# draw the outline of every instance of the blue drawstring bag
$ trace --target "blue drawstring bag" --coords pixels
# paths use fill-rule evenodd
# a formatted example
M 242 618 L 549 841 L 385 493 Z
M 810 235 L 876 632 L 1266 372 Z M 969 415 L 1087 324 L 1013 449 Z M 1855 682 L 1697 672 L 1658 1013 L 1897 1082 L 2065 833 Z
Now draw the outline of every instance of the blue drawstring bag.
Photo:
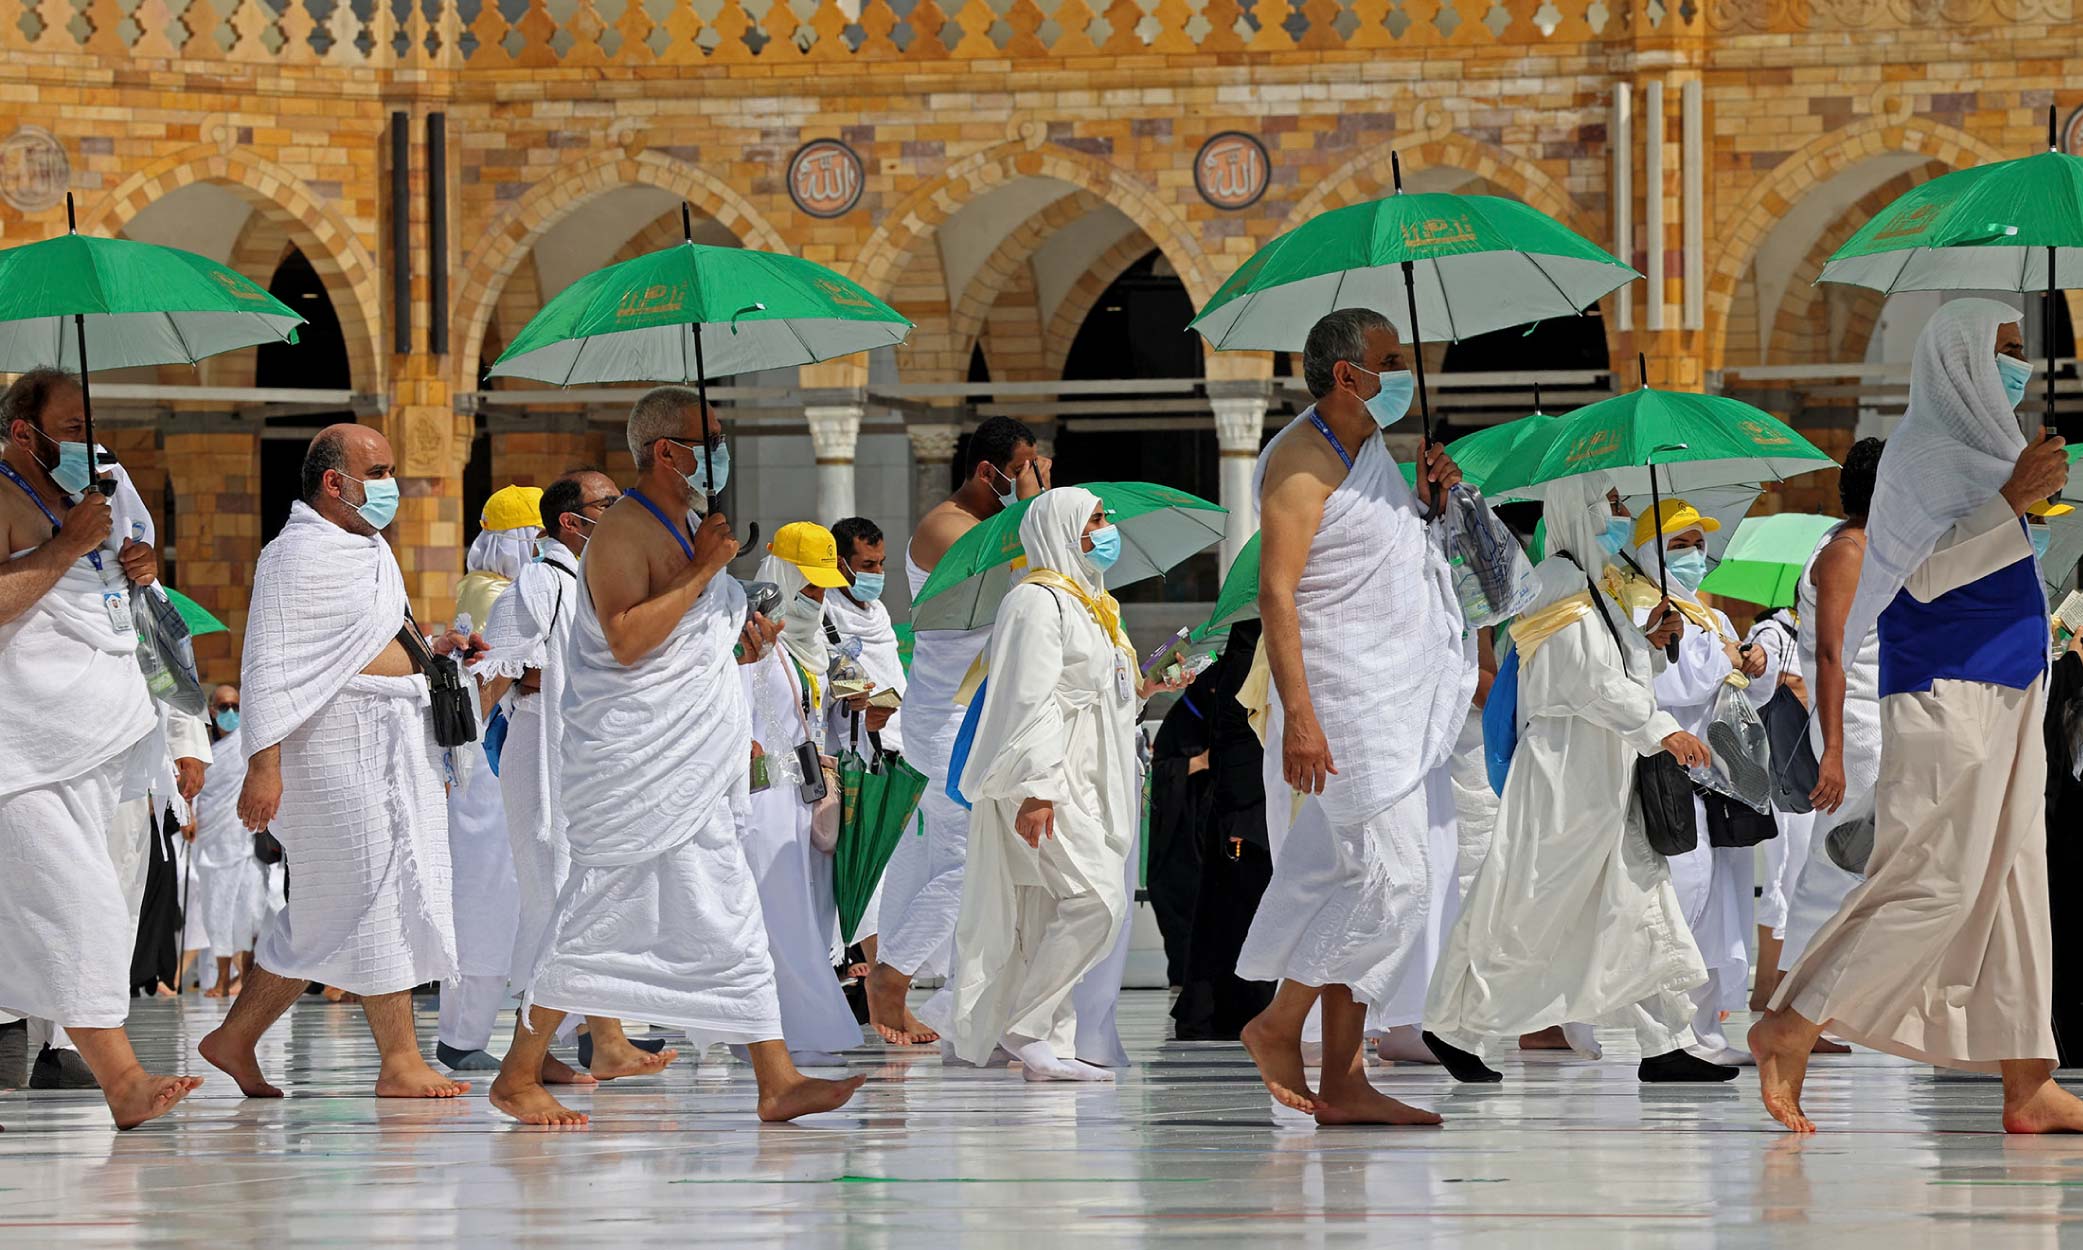
M 509 727 L 509 721 L 502 708 L 495 706 L 492 715 L 486 722 L 482 736 L 482 744 L 493 775 L 497 778 L 500 768 L 500 757 Z
M 1485 762 L 1489 782 L 1494 792 L 1501 796 L 1518 738 L 1517 713 L 1519 698 L 1518 678 L 1520 665 L 1519 653 L 1515 647 L 1508 650 L 1500 663 L 1482 711 L 1482 727 Z
M 967 708 L 953 745 L 945 788 L 946 796 L 965 810 L 973 810 L 973 805 L 960 791 L 959 786 L 978 726 L 989 680 L 987 676 L 978 686 Z

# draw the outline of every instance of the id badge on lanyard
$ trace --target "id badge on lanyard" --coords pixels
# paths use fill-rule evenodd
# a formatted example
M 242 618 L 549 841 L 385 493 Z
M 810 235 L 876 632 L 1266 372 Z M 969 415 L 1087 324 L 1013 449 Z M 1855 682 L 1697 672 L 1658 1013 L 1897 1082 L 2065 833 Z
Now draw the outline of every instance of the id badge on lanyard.
M 1124 704 L 1132 701 L 1134 693 L 1127 662 L 1117 649 L 1114 654 L 1114 668 L 1117 696 Z
M 106 587 L 102 593 L 102 600 L 112 628 L 118 636 L 130 636 L 136 633 L 127 591 Z

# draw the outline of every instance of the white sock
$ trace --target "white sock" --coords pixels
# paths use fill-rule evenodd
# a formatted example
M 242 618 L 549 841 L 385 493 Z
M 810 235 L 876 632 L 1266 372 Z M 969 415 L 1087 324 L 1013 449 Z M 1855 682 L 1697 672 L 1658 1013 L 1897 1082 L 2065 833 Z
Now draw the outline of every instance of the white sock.
M 1109 1081 L 1113 1079 L 1111 1072 L 1074 1061 L 1066 1061 L 1058 1057 L 1050 1046 L 1044 1041 L 1037 1040 L 1020 1044 L 1012 1052 L 1022 1066 L 1024 1079 L 1031 1082 L 1054 1081 Z
M 1439 1060 L 1424 1043 L 1417 1027 L 1402 1026 L 1385 1031 L 1376 1042 L 1375 1052 L 1380 1059 L 1390 1062 L 1437 1065 Z
M 1580 1058 L 1588 1060 L 1600 1060 L 1603 1056 L 1602 1047 L 1597 1040 L 1594 1028 L 1588 1024 L 1574 1023 L 1567 1023 L 1562 1026 L 1563 1035 L 1571 1050 Z

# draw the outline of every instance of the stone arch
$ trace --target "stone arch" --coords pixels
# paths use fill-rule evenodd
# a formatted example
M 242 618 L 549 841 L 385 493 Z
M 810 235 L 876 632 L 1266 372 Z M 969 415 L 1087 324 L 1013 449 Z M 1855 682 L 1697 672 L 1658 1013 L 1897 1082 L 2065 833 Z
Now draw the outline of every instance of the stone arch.
M 139 170 L 93 204 L 79 225 L 83 233 L 118 234 L 150 204 L 194 183 L 213 182 L 235 191 L 303 253 L 320 276 L 340 318 L 356 389 L 373 392 L 382 389 L 386 363 L 377 338 L 384 321 L 379 267 L 355 230 L 291 171 L 252 152 L 203 144 L 169 155 Z
M 1081 189 L 1057 199 L 1029 217 L 1005 237 L 972 278 L 949 315 L 949 338 L 965 360 L 970 348 L 980 334 L 999 294 L 1017 279 L 1020 270 L 1029 264 L 1035 252 L 1060 228 L 1103 205 L 1101 198 Z
M 1824 363 L 1862 359 L 1886 297 L 1879 292 L 1859 287 L 1837 287 L 1846 300 L 1844 326 L 1833 338 L 1826 323 L 1821 354 L 1796 347 L 1805 337 L 1811 344 L 1816 340 L 1812 330 L 1818 315 L 1827 316 L 1830 290 L 1813 285 L 1827 259 L 1853 234 L 1896 198 L 1945 171 L 1944 165 L 1933 162 L 1898 175 L 1862 196 L 1815 240 L 1776 309 L 1764 347 L 1767 363 Z
M 508 277 L 549 228 L 585 202 L 623 185 L 645 185 L 671 192 L 728 229 L 749 246 L 776 252 L 791 251 L 781 236 L 750 202 L 725 182 L 691 163 L 659 152 L 643 151 L 632 156 L 618 149 L 582 157 L 548 172 L 507 208 L 484 225 L 478 241 L 460 267 L 453 323 L 462 329 L 456 346 L 459 360 L 478 360 L 486 328 Z
M 1473 174 L 1498 190 L 1560 220 L 1576 231 L 1592 238 L 1601 226 L 1555 177 L 1535 163 L 1516 156 L 1502 148 L 1452 133 L 1395 151 L 1408 172 L 1449 166 Z M 1279 228 L 1282 234 L 1295 228 L 1324 211 L 1385 196 L 1393 191 L 1390 149 L 1374 145 L 1322 179 L 1297 202 Z
M 1739 285 L 1774 226 L 1797 201 L 1824 182 L 1872 158 L 1893 153 L 1922 154 L 1950 170 L 2002 159 L 2009 155 L 1957 128 L 1912 116 L 1908 99 L 1895 95 L 1878 102 L 1884 111 L 1822 135 L 1783 158 L 1770 174 L 1756 182 L 1711 232 L 1717 246 L 1707 276 L 1704 362 L 1712 368 L 1724 361 L 1731 310 Z
M 1163 198 L 1158 191 L 1122 166 L 1033 138 L 996 145 L 954 162 L 946 173 L 899 198 L 858 253 L 848 275 L 871 291 L 884 296 L 907 267 L 913 252 L 964 205 L 994 187 L 1024 177 L 1052 177 L 1087 192 L 1124 213 L 1168 257 L 1196 305 L 1206 301 L 1219 284 L 1195 232 L 1174 205 Z
M 1080 328 L 1096 303 L 1120 275 L 1157 246 L 1144 232 L 1138 231 L 1121 239 L 1095 261 L 1059 302 L 1043 335 L 1045 364 L 1048 374 L 1060 376 Z
M 265 287 L 269 287 L 278 268 L 296 245 L 282 221 L 264 214 L 255 214 L 246 222 L 234 244 L 227 262 L 228 266 Z M 248 387 L 255 385 L 259 349 L 249 348 L 218 355 L 202 363 L 201 378 L 210 385 Z M 162 378 L 173 383 L 172 370 L 162 369 Z

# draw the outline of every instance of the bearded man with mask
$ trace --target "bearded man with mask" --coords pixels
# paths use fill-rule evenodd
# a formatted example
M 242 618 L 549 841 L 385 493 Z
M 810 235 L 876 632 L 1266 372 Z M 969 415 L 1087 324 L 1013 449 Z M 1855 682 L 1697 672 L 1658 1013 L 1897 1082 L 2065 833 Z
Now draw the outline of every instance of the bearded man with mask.
M 2051 1079 L 2058 1055 L 2051 1022 L 2051 928 L 2045 816 L 2048 757 L 2043 729 L 2050 624 L 2026 515 L 2068 481 L 2064 442 L 2015 415 L 2031 375 L 2016 309 L 1994 300 L 1961 299 L 1944 303 L 1918 337 L 1907 413 L 1890 438 L 1876 479 L 1858 588 L 1844 626 L 1843 650 L 1855 656 L 1869 631 L 1877 631 L 1881 739 L 1872 846 L 1865 875 L 1779 984 L 1768 1015 L 1749 1034 L 1766 1111 L 1796 1133 L 1815 1130 L 1799 1103 L 1809 1052 L 1820 1032 L 1918 1061 L 2002 1075 L 2004 1130 L 2016 1133 L 2083 1131 L 2083 1103 Z
M 841 1066 L 840 1053 L 861 1044 L 862 1033 L 833 970 L 832 952 L 838 930 L 832 853 L 813 842 L 813 805 L 804 800 L 802 786 L 823 778 L 829 802 L 837 799 L 837 776 L 822 766 L 833 754 L 827 745 L 832 659 L 824 618 L 828 601 L 846 586 L 832 532 L 810 521 L 781 526 L 755 576 L 778 586 L 784 598 L 780 640 L 756 662 L 740 667 L 752 727 L 753 785 L 738 834 L 755 879 L 774 968 L 784 1040 L 796 1066 Z
M 1437 445 L 1423 448 L 1418 495 L 1405 483 L 1380 433 L 1405 415 L 1414 391 L 1405 350 L 1392 323 L 1370 309 L 1331 312 L 1310 329 L 1303 355 L 1304 377 L 1315 402 L 1261 451 L 1257 473 L 1262 542 L 1259 605 L 1272 684 L 1266 754 L 1279 760 L 1281 783 L 1267 786 L 1269 835 L 1300 811 L 1274 854 L 1274 871 L 1239 957 L 1238 976 L 1281 983 L 1272 1004 L 1242 1030 L 1242 1039 L 1276 1101 L 1329 1123 L 1436 1124 L 1440 1118 L 1387 1097 L 1367 1083 L 1359 1052 L 1364 1028 L 1417 1024 L 1454 886 L 1457 854 L 1449 761 L 1473 697 L 1478 665 L 1451 582 L 1437 504 L 1460 479 L 1459 470 Z M 1302 1048 L 1305 1021 L 1321 1000 L 1323 1055 L 1320 1093 L 1308 1088 Z M 1432 1044 L 1452 1071 L 1481 1061 Z M 1384 1018 L 1391 1002 L 1408 1015 Z
M 254 1050 L 264 1033 L 314 981 L 359 995 L 382 1059 L 375 1089 L 378 1097 L 449 1098 L 468 1088 L 433 1071 L 418 1046 L 412 1012 L 412 987 L 449 978 L 457 968 L 442 760 L 428 709 L 428 687 L 403 639 L 413 623 L 401 570 L 381 531 L 395 518 L 399 494 L 390 444 L 374 428 L 342 423 L 315 436 L 301 466 L 301 494 L 280 534 L 264 548 L 256 567 L 242 663 L 242 746 L 248 766 L 237 809 L 248 830 L 270 829 L 282 845 L 294 879 L 286 908 L 263 932 L 241 994 L 221 1026 L 201 1041 L 203 1058 L 232 1076 L 248 1097 L 281 1097 L 261 1072 Z M 437 639 L 437 653 L 482 648 L 481 639 Z

